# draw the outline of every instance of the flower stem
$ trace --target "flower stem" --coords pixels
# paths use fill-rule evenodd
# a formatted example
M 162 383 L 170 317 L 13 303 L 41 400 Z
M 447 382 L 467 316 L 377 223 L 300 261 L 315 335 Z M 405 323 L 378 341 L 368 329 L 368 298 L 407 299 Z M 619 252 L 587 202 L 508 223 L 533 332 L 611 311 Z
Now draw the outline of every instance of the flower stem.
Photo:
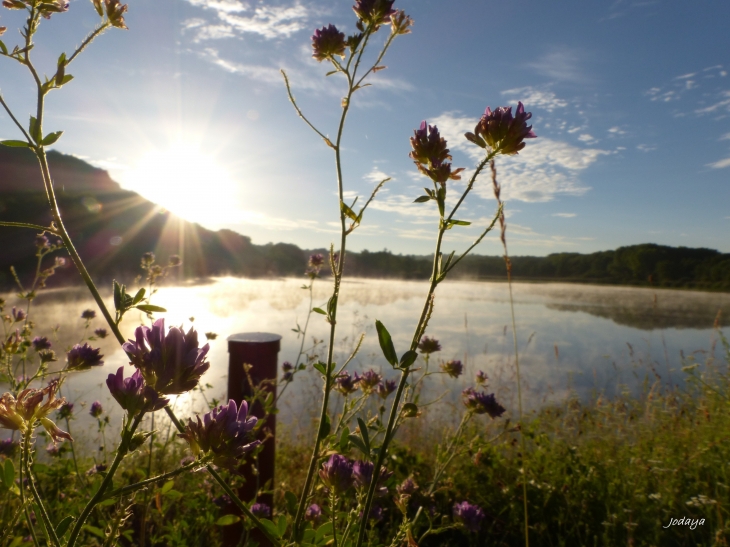
M 23 447 L 23 465 L 25 466 L 28 477 L 28 483 L 35 502 L 38 507 L 49 541 L 53 546 L 60 547 L 60 543 L 46 508 L 38 492 L 31 472 L 30 463 L 30 457 L 32 441 L 33 424 L 29 424 L 25 436 Z
M 338 543 L 337 539 L 336 522 L 336 511 L 337 499 L 335 494 L 334 489 L 332 489 L 330 498 L 331 504 L 331 518 L 333 533 L 333 543 L 334 547 L 337 547 Z

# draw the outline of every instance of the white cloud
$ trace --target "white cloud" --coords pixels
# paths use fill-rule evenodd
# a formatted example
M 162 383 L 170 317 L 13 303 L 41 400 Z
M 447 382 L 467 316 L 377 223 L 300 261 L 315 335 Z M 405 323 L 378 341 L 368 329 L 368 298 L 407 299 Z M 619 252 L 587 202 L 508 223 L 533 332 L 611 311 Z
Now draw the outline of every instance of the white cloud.
M 600 156 L 610 154 L 609 151 L 592 148 L 579 148 L 568 143 L 541 137 L 529 141 L 525 148 L 518 156 L 500 157 L 497 163 L 499 181 L 502 186 L 502 195 L 504 200 L 517 200 L 533 202 L 551 201 L 557 195 L 582 195 L 590 189 L 578 179 L 578 174 L 594 163 Z M 472 130 L 478 120 L 463 116 L 453 112 L 447 112 L 430 121 L 436 124 L 452 150 L 460 150 L 476 162 L 483 158 L 483 150 L 464 139 L 463 134 Z M 487 200 L 493 198 L 491 184 L 477 184 L 475 191 Z
M 689 73 L 679 76 L 678 75 L 675 79 L 681 80 L 682 79 L 688 79 L 693 77 L 697 74 L 695 73 Z M 706 68 L 705 70 L 707 70 Z
M 625 135 L 627 132 L 619 127 L 615 126 L 608 129 L 607 131 L 613 135 Z
M 575 213 L 555 213 L 551 215 L 555 217 L 569 218 L 573 218 L 577 216 L 577 214 Z
M 721 93 L 721 97 L 727 97 L 709 106 L 705 107 L 695 110 L 696 113 L 700 114 L 711 113 L 723 108 L 723 107 L 727 107 L 726 109 L 730 112 L 730 90 L 726 90 Z
M 392 182 L 395 178 L 390 176 L 381 170 L 374 166 L 371 171 L 363 176 L 364 179 L 374 184 L 378 184 L 385 179 L 390 178 Z
M 543 75 L 555 80 L 581 83 L 586 81 L 586 75 L 580 66 L 581 62 L 581 55 L 575 50 L 565 47 L 558 47 L 540 57 L 537 61 L 528 64 L 528 66 Z
M 581 134 L 578 138 L 579 141 L 589 143 L 595 141 L 595 138 L 589 134 Z
M 183 22 L 183 29 L 195 31 L 194 41 L 199 42 L 205 40 L 226 38 L 241 34 L 256 34 L 266 39 L 285 38 L 305 28 L 311 11 L 299 2 L 288 5 L 268 5 L 260 4 L 253 8 L 246 2 L 239 0 L 187 0 L 190 4 L 215 13 L 217 21 L 196 19 Z
M 542 108 L 550 112 L 557 108 L 562 108 L 568 105 L 567 101 L 557 98 L 554 93 L 529 86 L 525 87 L 506 90 L 500 94 L 510 97 L 507 101 L 514 103 L 521 101 L 525 104 L 527 109 L 536 108 Z
M 657 149 L 657 147 L 656 146 L 652 146 L 645 144 L 638 144 L 636 148 L 641 151 L 644 152 L 649 152 Z
M 716 169 L 720 169 L 728 167 L 730 167 L 730 158 L 726 158 L 710 164 L 707 165 L 710 167 Z
M 730 133 L 727 133 L 720 137 L 720 140 L 730 140 Z

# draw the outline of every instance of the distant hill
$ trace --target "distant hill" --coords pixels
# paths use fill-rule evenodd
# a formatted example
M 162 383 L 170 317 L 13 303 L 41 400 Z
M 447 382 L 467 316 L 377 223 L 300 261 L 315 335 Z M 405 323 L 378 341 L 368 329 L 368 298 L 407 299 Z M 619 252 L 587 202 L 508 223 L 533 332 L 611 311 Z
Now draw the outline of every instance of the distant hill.
M 307 257 L 312 253 L 286 243 L 254 245 L 248 237 L 229 230 L 212 231 L 181 219 L 133 192 L 124 190 L 103 171 L 75 157 L 51 151 L 48 157 L 64 222 L 93 276 L 102 283 L 116 277 L 130 282 L 138 273 L 141 254 L 152 250 L 163 262 L 173 253 L 181 256 L 184 264 L 177 274 L 182 278 L 228 275 L 251 277 L 280 276 L 301 276 L 306 268 Z M 730 291 L 730 255 L 715 250 L 642 244 L 589 254 L 557 253 L 542 257 L 512 257 L 513 275 L 516 280 L 557 281 L 689 288 Z M 0 147 L 0 220 L 48 225 L 51 218 L 36 159 L 29 150 Z M 387 251 L 347 253 L 346 275 L 360 277 L 428 279 L 431 272 L 431 258 L 427 256 L 395 255 Z M 32 277 L 35 267 L 33 239 L 36 234 L 31 230 L 0 227 L 0 287 L 9 288 L 12 282 L 8 268 L 13 264 L 23 279 Z M 501 257 L 473 255 L 463 260 L 453 273 L 455 277 L 474 279 L 505 279 L 505 267 Z M 79 277 L 70 264 L 67 269 L 58 273 L 53 284 L 77 282 Z

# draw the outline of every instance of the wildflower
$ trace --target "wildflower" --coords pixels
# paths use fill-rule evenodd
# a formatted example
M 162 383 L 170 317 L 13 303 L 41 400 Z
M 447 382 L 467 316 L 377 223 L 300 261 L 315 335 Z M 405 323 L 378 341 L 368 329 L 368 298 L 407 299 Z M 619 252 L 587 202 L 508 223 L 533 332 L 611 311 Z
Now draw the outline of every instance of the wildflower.
M 13 307 L 12 310 L 12 315 L 14 322 L 20 322 L 25 320 L 27 316 L 26 312 L 23 310 L 19 308 Z
M 102 359 L 103 355 L 100 354 L 100 349 L 94 349 L 85 342 L 83 345 L 77 344 L 67 353 L 67 366 L 68 370 L 86 370 L 93 366 L 101 366 L 104 362 Z
M 476 383 L 479 385 L 486 385 L 488 382 L 488 376 L 481 370 L 476 373 Z
M 376 31 L 380 24 L 389 24 L 391 17 L 397 12 L 392 7 L 395 0 L 356 0 L 353 9 L 360 21 L 364 24 L 369 26 L 372 25 Z
M 108 466 L 102 463 L 103 464 L 96 464 L 89 469 L 86 473 L 89 476 L 106 471 L 107 467 Z
M 257 418 L 248 414 L 248 404 L 244 401 L 237 407 L 236 402 L 231 399 L 227 406 L 220 406 L 204 415 L 202 422 L 200 416 L 196 416 L 196 421 L 189 419 L 184 433 L 178 435 L 189 443 L 191 450 L 196 457 L 211 452 L 213 456 L 212 462 L 221 467 L 234 471 L 239 459 L 246 453 L 251 451 L 261 443 L 257 440 L 250 441 L 250 434 L 253 430 L 257 422 Z
M 397 389 L 397 382 L 394 380 L 386 380 L 383 382 L 379 383 L 376 389 L 379 396 L 384 400 L 393 392 Z
M 182 467 L 186 466 L 196 461 L 195 457 L 190 455 L 182 458 L 179 462 L 179 466 Z
M 423 336 L 417 347 L 422 354 L 429 355 L 436 352 L 441 351 L 441 346 L 438 340 L 431 338 L 427 336 Z
M 442 371 L 448 375 L 453 378 L 458 378 L 463 372 L 463 363 L 459 360 L 450 360 L 445 363 L 441 363 L 440 367 Z
M 46 363 L 55 362 L 58 360 L 54 351 L 52 350 L 41 350 L 37 352 L 42 363 Z
M 357 372 L 354 375 L 354 382 L 358 383 L 360 387 L 364 393 L 370 393 L 375 390 L 375 389 L 381 381 L 382 376 L 371 369 L 359 376 Z
M 250 509 L 255 516 L 259 518 L 271 518 L 271 508 L 267 504 L 261 503 L 254 503 Z
M 187 334 L 173 326 L 165 336 L 164 317 L 154 322 L 152 328 L 141 326 L 135 330 L 135 341 L 130 340 L 123 345 L 124 351 L 128 354 L 131 363 L 141 371 L 147 385 L 161 394 L 180 394 L 194 388 L 202 375 L 211 366 L 205 361 L 209 348 L 208 344 L 199 349 L 197 332 L 191 327 Z
M 290 362 L 286 361 L 285 360 L 282 364 L 282 370 L 285 372 L 289 372 L 293 370 L 293 366 Z
M 10 334 L 3 344 L 3 350 L 7 353 L 13 354 L 19 352 L 23 341 L 19 329 L 16 329 L 15 332 Z
M 312 37 L 313 58 L 320 62 L 335 55 L 339 55 L 340 57 L 344 57 L 345 47 L 345 35 L 337 29 L 334 25 L 330 25 L 321 29 L 316 29 Z
M 334 389 L 338 391 L 342 394 L 346 396 L 356 391 L 358 387 L 356 379 L 352 378 L 349 373 L 345 372 L 341 372 L 335 379 L 335 385 Z
M 66 403 L 66 398 L 56 399 L 55 395 L 58 388 L 58 380 L 53 380 L 47 387 L 40 389 L 26 388 L 19 393 L 17 399 L 11 394 L 7 392 L 0 397 L 0 427 L 13 430 L 17 430 L 26 433 L 29 427 L 33 427 L 37 419 L 55 442 L 62 438 L 72 440 L 69 434 L 59 429 L 54 422 L 47 417 L 51 412 L 58 409 Z M 43 403 L 44 398 L 48 399 Z
M 324 258 L 322 254 L 318 253 L 310 255 L 308 263 L 309 267 L 314 268 L 321 268 L 324 264 Z
M 47 350 L 51 348 L 51 343 L 47 337 L 35 337 L 32 341 L 33 348 L 37 353 L 43 350 Z
M 429 126 L 425 120 L 420 123 L 420 128 L 414 131 L 414 136 L 410 140 L 413 150 L 409 155 L 413 160 L 419 170 L 434 181 L 443 185 L 449 179 L 460 180 L 458 173 L 464 170 L 460 168 L 452 172 L 450 163 L 445 161 L 451 158 L 445 140 L 440 134 L 436 126 Z
M 314 523 L 316 523 L 321 519 L 322 515 L 322 509 L 318 504 L 314 503 L 307 508 L 305 512 L 305 519 Z
M 174 267 L 181 266 L 182 262 L 181 258 L 177 255 L 171 255 L 168 260 L 168 262 L 169 266 Z
M 507 410 L 497 402 L 494 394 L 487 394 L 484 392 L 478 392 L 472 388 L 468 388 L 462 392 L 464 405 L 471 411 L 477 414 L 488 414 L 492 418 L 500 417 Z
M 151 266 L 155 261 L 155 256 L 153 252 L 147 252 L 142 255 L 141 260 L 141 264 L 142 268 L 145 268 Z
M 101 401 L 96 401 L 94 402 L 93 402 L 90 408 L 90 412 L 89 412 L 92 417 L 98 418 L 103 412 L 103 408 L 100 402 Z
M 53 443 L 50 443 L 46 448 L 46 452 L 49 456 L 54 457 L 58 457 L 60 454 L 60 448 L 57 444 Z
M 406 479 L 400 484 L 396 487 L 396 491 L 401 495 L 412 495 L 418 488 L 417 483 L 410 477 Z
M 473 532 L 478 532 L 480 527 L 481 522 L 485 516 L 483 510 L 477 505 L 464 501 L 465 502 L 455 504 L 453 508 L 453 515 L 455 519 L 459 521 L 469 530 Z
M 123 15 L 127 10 L 129 6 L 121 4 L 119 0 L 104 0 L 107 16 L 112 26 L 127 30 L 128 28 L 125 24 Z
M 158 395 L 156 391 L 146 386 L 141 371 L 137 370 L 131 377 L 125 379 L 123 376 L 124 367 L 120 367 L 115 374 L 109 374 L 106 383 L 111 394 L 123 409 L 129 412 L 130 416 L 134 416 L 141 410 L 152 412 L 163 408 L 170 400 L 162 398 Z
M 67 402 L 60 407 L 57 412 L 57 417 L 60 419 L 68 419 L 72 417 L 74 404 Z
M 355 461 L 352 466 L 352 474 L 354 483 L 357 489 L 367 489 L 369 486 L 373 476 L 374 464 L 366 461 Z M 379 482 L 376 492 L 379 495 L 384 495 L 388 493 L 388 488 L 382 484 L 394 474 L 388 471 L 383 467 L 381 467 L 381 471 L 378 482 Z
M 103 339 L 107 337 L 108 333 L 107 329 L 103 328 L 99 328 L 94 330 L 94 334 L 99 338 Z
M 475 127 L 474 133 L 468 132 L 465 137 L 482 148 L 490 147 L 493 151 L 507 155 L 512 155 L 516 154 L 525 147 L 524 139 L 537 137 L 531 126 L 527 126 L 527 122 L 533 114 L 524 111 L 523 103 L 519 102 L 514 118 L 512 114 L 512 107 L 497 107 L 493 112 L 488 106 L 484 114 Z
M 50 248 L 50 243 L 45 233 L 36 235 L 35 240 L 35 244 L 38 250 L 44 250 Z
M 14 441 L 11 439 L 7 439 L 3 440 L 0 440 L 0 454 L 9 458 L 13 458 L 15 455 L 19 445 L 18 441 Z
M 353 466 L 352 462 L 343 456 L 338 454 L 333 454 L 322 466 L 319 472 L 320 477 L 325 485 L 337 494 L 344 492 L 353 484 Z
M 82 312 L 81 317 L 83 319 L 87 320 L 91 320 L 95 318 L 96 317 L 96 313 L 95 311 L 91 309 L 87 309 Z
M 392 14 L 390 19 L 391 21 L 391 27 L 392 33 L 398 35 L 402 35 L 410 33 L 410 28 L 413 24 L 413 20 L 402 10 L 395 10 L 395 13 Z
M 221 508 L 227 507 L 233 504 L 231 497 L 226 494 L 221 495 L 212 499 L 213 504 Z

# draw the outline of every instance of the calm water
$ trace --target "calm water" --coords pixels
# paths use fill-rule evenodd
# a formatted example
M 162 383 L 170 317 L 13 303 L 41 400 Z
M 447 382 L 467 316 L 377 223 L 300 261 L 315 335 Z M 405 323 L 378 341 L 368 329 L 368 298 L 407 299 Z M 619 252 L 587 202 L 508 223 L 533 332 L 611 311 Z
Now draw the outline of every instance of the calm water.
M 725 294 L 560 284 L 516 284 L 514 294 L 521 365 L 528 388 L 529 405 L 564 396 L 571 389 L 584 396 L 595 390 L 611 394 L 624 385 L 634 390 L 648 374 L 651 380 L 681 384 L 680 350 L 702 361 L 713 353 L 720 358 L 721 350 L 712 326 L 719 309 L 730 319 L 730 295 Z M 161 288 L 153 302 L 167 308 L 166 324 L 190 326 L 192 317 L 198 331 L 218 333 L 209 355 L 212 367 L 204 379 L 213 386 L 208 397 L 225 397 L 228 358 L 226 338 L 233 333 L 258 331 L 282 334 L 280 361 L 296 359 L 300 341 L 291 329 L 306 319 L 309 298 L 299 279 L 259 280 L 220 278 L 205 284 Z M 441 341 L 443 351 L 435 356 L 444 360 L 456 358 L 466 362 L 468 374 L 458 380 L 434 378 L 429 393 L 434 395 L 450 389 L 452 402 L 472 380 L 475 370 L 485 370 L 504 401 L 510 405 L 514 384 L 512 338 L 507 287 L 506 283 L 448 282 L 439 287 L 428 333 Z M 338 359 L 341 363 L 361 332 L 366 335 L 362 349 L 349 368 L 358 371 L 372 366 L 391 378 L 396 376 L 381 356 L 373 324 L 379 318 L 391 332 L 399 354 L 407 348 L 428 287 L 425 282 L 366 280 L 352 280 L 343 283 L 337 344 Z M 82 310 L 95 306 L 82 290 L 51 290 L 39 296 L 31 311 L 39 335 L 59 324 L 57 350 L 81 340 L 83 321 L 78 318 Z M 102 368 L 74 376 L 64 387 L 64 395 L 80 404 L 100 399 L 109 409 L 114 407 L 103 382 L 107 375 L 128 362 L 114 340 L 101 341 L 106 363 Z M 313 374 L 301 374 L 281 399 L 279 420 L 297 429 L 318 405 L 319 391 Z M 321 316 L 313 315 L 308 336 L 325 340 L 329 326 Z M 315 283 L 314 306 L 324 306 L 330 292 L 329 280 Z M 180 415 L 204 405 L 199 395 L 196 400 L 184 395 L 177 403 Z M 130 314 L 125 322 L 127 337 L 143 317 Z M 97 318 L 91 328 L 103 325 Z M 5 295 L 11 306 L 13 295 Z

